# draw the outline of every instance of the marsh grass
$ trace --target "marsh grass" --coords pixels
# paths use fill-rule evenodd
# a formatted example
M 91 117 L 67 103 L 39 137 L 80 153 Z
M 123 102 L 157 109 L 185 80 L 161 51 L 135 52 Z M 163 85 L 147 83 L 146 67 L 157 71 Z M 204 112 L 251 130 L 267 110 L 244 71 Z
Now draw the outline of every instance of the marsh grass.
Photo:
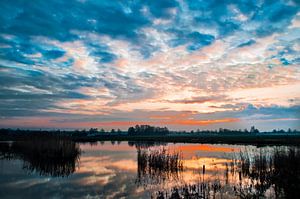
M 237 196 L 241 198 L 258 198 L 265 197 L 266 191 L 271 189 L 274 198 L 297 198 L 300 187 L 300 151 L 298 147 L 279 148 L 274 149 L 269 155 L 267 151 L 260 150 L 258 154 L 250 155 L 248 151 L 240 152 L 240 162 L 237 168 L 239 175 L 239 184 L 234 186 L 234 190 Z M 251 180 L 250 184 L 243 183 L 243 177 Z
M 152 193 L 151 197 L 159 199 L 190 198 L 190 199 L 207 198 L 221 198 L 226 195 L 226 192 L 237 198 L 249 199 L 252 198 L 299 198 L 298 194 L 300 189 L 300 150 L 296 147 L 278 147 L 270 151 L 260 150 L 255 154 L 245 150 L 236 155 L 233 160 L 225 164 L 224 182 L 216 180 L 217 176 L 212 181 L 205 177 L 205 164 L 199 170 L 199 183 L 178 185 L 173 187 L 158 191 Z M 231 174 L 237 181 L 229 183 L 228 178 Z
M 35 172 L 41 175 L 46 176 L 58 177 L 59 176 L 64 177 L 68 176 L 73 173 L 78 165 L 79 159 L 81 152 L 78 144 L 69 139 L 64 137 L 50 136 L 36 136 L 26 140 L 21 141 L 17 141 L 10 143 L 1 143 L 0 154 L 1 159 L 21 159 L 23 162 L 23 169 L 24 169 L 30 172 Z
M 136 182 L 140 185 L 155 184 L 159 184 L 164 182 L 167 180 L 174 180 L 178 179 L 181 171 L 183 171 L 183 165 L 182 156 L 180 152 L 171 152 L 165 148 L 145 150 L 138 148 L 138 158 L 137 156 L 138 164 L 138 176 Z

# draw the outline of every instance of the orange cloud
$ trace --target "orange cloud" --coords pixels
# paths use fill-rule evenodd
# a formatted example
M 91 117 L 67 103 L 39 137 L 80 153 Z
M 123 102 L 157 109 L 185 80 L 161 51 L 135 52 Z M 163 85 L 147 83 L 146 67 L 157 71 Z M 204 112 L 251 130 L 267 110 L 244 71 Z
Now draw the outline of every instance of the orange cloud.
M 223 118 L 225 119 L 207 120 L 194 120 L 190 119 L 178 120 L 156 121 L 117 121 L 97 122 L 86 122 L 80 123 L 81 126 L 90 127 L 106 126 L 110 127 L 127 126 L 144 125 L 148 124 L 149 125 L 197 125 L 201 126 L 215 124 L 220 123 L 237 122 L 241 120 L 237 118 Z
M 241 120 L 237 118 L 222 118 L 224 119 L 207 120 L 195 120 L 191 119 L 181 120 L 175 120 L 163 122 L 163 124 L 167 124 L 184 125 L 201 125 L 199 126 L 215 124 L 220 123 L 237 122 Z
M 187 111 L 185 112 L 172 115 L 156 115 L 150 116 L 150 119 L 168 119 L 168 120 L 180 118 L 187 118 L 194 114 L 196 114 L 199 112 L 195 111 Z

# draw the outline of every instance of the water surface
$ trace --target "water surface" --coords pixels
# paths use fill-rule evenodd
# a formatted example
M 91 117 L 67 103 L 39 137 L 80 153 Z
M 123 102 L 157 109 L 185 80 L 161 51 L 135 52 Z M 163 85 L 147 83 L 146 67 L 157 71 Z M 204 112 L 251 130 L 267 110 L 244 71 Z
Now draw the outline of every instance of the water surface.
M 202 144 L 145 143 L 129 142 L 112 142 L 76 143 L 64 140 L 56 141 L 48 141 L 35 140 L 23 142 L 0 142 L 0 198 L 60 198 L 170 198 L 187 196 L 213 198 L 241 198 L 250 197 L 273 198 L 294 198 L 300 187 L 300 153 L 298 147 L 288 146 L 269 146 L 259 147 L 248 145 Z

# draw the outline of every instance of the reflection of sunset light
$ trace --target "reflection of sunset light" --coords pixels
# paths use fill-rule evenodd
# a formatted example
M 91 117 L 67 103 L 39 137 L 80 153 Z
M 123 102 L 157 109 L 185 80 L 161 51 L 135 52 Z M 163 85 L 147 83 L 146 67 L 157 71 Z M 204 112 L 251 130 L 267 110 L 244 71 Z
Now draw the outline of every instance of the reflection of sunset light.
M 208 145 L 200 144 L 202 145 L 184 145 L 177 147 L 178 150 L 183 151 L 204 151 L 221 152 L 232 152 L 237 151 L 237 149 L 230 147 L 224 147 L 220 146 Z
M 197 183 L 203 177 L 202 172 L 202 166 L 205 165 L 205 174 L 204 176 L 205 180 L 215 179 L 216 177 L 223 182 L 226 180 L 236 183 L 238 179 L 235 177 L 231 176 L 230 179 L 225 179 L 225 174 L 226 168 L 230 170 L 229 166 L 233 160 L 224 158 L 213 157 L 215 154 L 236 152 L 240 149 L 233 147 L 221 145 L 198 144 L 174 145 L 170 144 L 165 147 L 171 152 L 176 151 L 182 153 L 184 170 L 178 174 L 180 181 L 175 179 L 166 182 L 165 186 L 170 188 L 183 183 Z M 93 184 L 99 184 L 103 185 L 111 180 L 118 172 L 128 172 L 134 174 L 137 170 L 137 159 L 124 159 L 114 158 L 115 152 L 121 151 L 129 155 L 134 158 L 136 158 L 136 153 L 131 152 L 136 152 L 136 148 L 128 145 L 125 141 L 118 145 L 117 144 L 113 145 L 109 142 L 105 142 L 103 145 L 97 144 L 98 145 L 81 144 L 81 148 L 84 152 L 85 155 L 80 160 L 81 164 L 77 173 L 90 173 L 93 177 L 84 178 L 79 182 L 84 185 Z M 106 156 L 94 155 L 96 151 L 108 153 Z M 197 151 L 201 151 L 206 152 L 204 156 L 199 157 L 196 155 Z M 154 189 L 163 185 L 158 184 L 149 186 L 149 188 Z M 160 146 L 156 146 L 148 149 L 148 150 L 152 150 L 162 147 Z M 144 191 L 142 190 L 136 189 L 137 193 Z M 186 155 L 191 153 L 194 155 Z
M 188 168 L 189 169 L 199 169 L 201 170 L 203 165 L 205 165 L 207 171 L 208 170 L 224 170 L 225 168 L 225 163 L 230 163 L 232 160 L 220 158 L 202 157 L 201 158 L 195 159 L 182 160 L 184 161 L 184 166 Z

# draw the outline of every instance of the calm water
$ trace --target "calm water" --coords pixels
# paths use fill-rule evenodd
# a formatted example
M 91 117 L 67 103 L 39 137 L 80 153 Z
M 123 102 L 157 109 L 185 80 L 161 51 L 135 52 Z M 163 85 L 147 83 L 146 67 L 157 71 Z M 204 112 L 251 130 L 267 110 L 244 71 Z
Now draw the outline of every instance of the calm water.
M 262 147 L 236 145 L 190 144 L 171 144 L 120 142 L 104 142 L 76 144 L 70 141 L 33 141 L 27 142 L 0 142 L 0 198 L 152 198 L 164 198 L 189 196 L 193 198 L 249 198 L 253 197 L 280 198 L 295 198 L 300 190 L 300 152 L 298 147 L 284 146 Z

